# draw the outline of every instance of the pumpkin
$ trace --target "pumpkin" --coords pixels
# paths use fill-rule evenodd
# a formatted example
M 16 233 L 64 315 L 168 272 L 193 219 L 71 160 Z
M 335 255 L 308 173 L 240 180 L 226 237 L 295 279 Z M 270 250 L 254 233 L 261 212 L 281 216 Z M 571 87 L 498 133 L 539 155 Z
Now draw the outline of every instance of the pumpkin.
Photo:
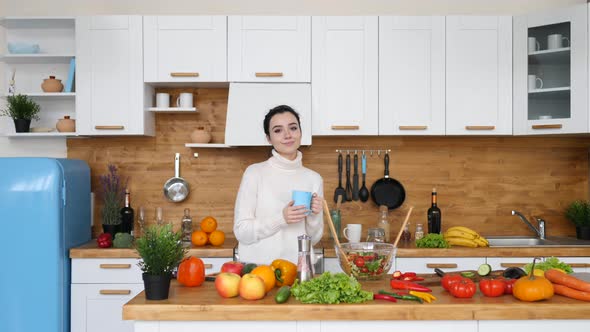
M 523 276 L 516 281 L 513 287 L 513 296 L 522 301 L 531 302 L 549 299 L 554 295 L 554 291 L 552 283 L 544 277 L 536 276 L 533 274 L 535 262 L 538 258 L 534 258 L 532 268 L 528 276 Z
M 201 259 L 191 256 L 191 257 L 184 259 L 180 264 L 178 268 L 177 279 L 179 283 L 185 286 L 189 287 L 200 286 L 204 282 L 205 278 L 205 270 L 203 261 Z

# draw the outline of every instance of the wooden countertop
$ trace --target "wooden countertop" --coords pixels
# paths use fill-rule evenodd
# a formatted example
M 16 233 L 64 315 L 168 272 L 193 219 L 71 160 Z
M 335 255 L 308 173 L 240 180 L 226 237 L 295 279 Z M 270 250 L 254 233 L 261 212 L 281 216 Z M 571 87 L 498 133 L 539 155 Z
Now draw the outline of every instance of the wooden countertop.
M 485 297 L 478 291 L 472 299 L 458 299 L 451 296 L 439 286 L 432 287 L 433 293 L 438 299 L 434 302 L 421 304 L 411 301 L 401 301 L 394 303 L 383 301 L 371 301 L 361 304 L 337 304 L 333 305 L 303 304 L 292 297 L 284 304 L 276 304 L 274 300 L 276 288 L 266 295 L 264 299 L 256 301 L 248 301 L 239 297 L 227 299 L 221 298 L 217 293 L 212 282 L 205 282 L 202 286 L 192 288 L 180 286 L 174 279 L 170 291 L 169 299 L 160 301 L 147 301 L 143 291 L 123 306 L 123 320 L 169 321 L 189 321 L 258 320 L 262 321 L 325 320 L 517 320 L 540 319 L 587 319 L 590 311 L 590 302 L 584 302 L 555 295 L 552 299 L 535 303 L 522 302 L 509 295 L 493 298 Z M 376 292 L 381 289 L 390 290 L 387 280 L 363 282 L 363 290 Z
M 83 245 L 70 250 L 70 258 L 139 258 L 139 256 L 135 249 L 127 248 L 99 248 L 95 239 Z M 208 245 L 201 247 L 192 246 L 189 250 L 188 255 L 203 258 L 233 258 L 234 252 L 234 247 L 238 246 L 235 238 L 227 238 L 223 245 L 219 246 L 214 246 Z

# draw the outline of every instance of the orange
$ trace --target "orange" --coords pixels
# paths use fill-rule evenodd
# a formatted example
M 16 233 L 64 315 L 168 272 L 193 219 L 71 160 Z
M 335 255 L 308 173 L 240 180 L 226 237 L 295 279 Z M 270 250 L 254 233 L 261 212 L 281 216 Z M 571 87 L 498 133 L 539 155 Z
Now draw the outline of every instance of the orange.
M 224 243 L 225 237 L 225 233 L 219 230 L 215 230 L 209 234 L 209 243 L 213 245 L 214 246 L 220 246 Z
M 267 292 L 274 288 L 276 281 L 274 269 L 270 266 L 266 265 L 260 265 L 250 272 L 253 274 L 257 275 L 263 279 L 265 286 L 266 293 Z
M 202 231 L 193 231 L 192 235 L 191 236 L 191 242 L 196 246 L 203 246 L 207 243 L 208 239 L 208 237 L 206 233 Z
M 207 216 L 201 220 L 200 226 L 201 230 L 207 233 L 211 233 L 217 229 L 217 223 L 216 219 L 210 216 Z

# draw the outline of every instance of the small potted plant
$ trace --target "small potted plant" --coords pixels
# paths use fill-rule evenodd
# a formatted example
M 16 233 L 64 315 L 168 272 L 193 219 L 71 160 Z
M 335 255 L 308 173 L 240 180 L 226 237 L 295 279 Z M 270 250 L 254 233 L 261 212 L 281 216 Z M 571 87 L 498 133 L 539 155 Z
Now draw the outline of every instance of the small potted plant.
M 13 118 L 15 127 L 17 133 L 25 132 L 29 132 L 32 119 L 39 120 L 38 114 L 40 111 L 40 106 L 26 95 L 19 94 L 15 95 L 10 95 L 6 97 L 7 101 L 7 109 L 2 110 L 0 113 L 1 116 L 9 116 Z
M 124 201 L 125 189 L 127 186 L 128 179 L 122 179 L 119 175 L 116 165 L 108 164 L 108 174 L 102 175 L 99 178 L 101 189 L 100 193 L 103 203 L 101 211 L 102 213 L 102 225 L 104 233 L 110 233 L 114 239 L 116 233 L 121 231 L 121 222 L 120 211 Z
M 147 300 L 162 300 L 168 298 L 169 288 L 173 270 L 178 266 L 184 257 L 187 251 L 182 245 L 180 232 L 173 232 L 171 223 L 163 225 L 153 225 L 147 228 L 143 236 L 137 239 L 135 245 L 138 252 L 141 258 L 139 265 L 143 272 L 142 277 L 144 281 L 144 287 Z
M 567 207 L 566 212 L 566 218 L 570 220 L 576 227 L 576 235 L 578 239 L 590 240 L 590 202 L 588 201 L 577 200 L 573 202 Z

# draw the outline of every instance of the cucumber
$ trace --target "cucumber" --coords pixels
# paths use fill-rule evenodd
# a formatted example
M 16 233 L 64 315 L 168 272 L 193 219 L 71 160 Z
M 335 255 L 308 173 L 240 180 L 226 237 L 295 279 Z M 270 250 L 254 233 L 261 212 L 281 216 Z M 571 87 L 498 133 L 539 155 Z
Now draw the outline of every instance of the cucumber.
M 477 274 L 481 276 L 486 276 L 490 274 L 492 269 L 490 265 L 488 264 L 482 264 L 478 267 Z
M 257 264 L 253 263 L 248 263 L 246 264 L 245 264 L 242 271 L 242 275 L 245 274 L 249 273 L 257 267 Z
M 461 275 L 462 276 L 466 278 L 473 278 L 475 275 L 475 273 L 470 271 L 465 271 L 460 273 Z
M 282 286 L 277 292 L 275 296 L 275 302 L 279 304 L 284 303 L 289 299 L 291 292 L 291 287 L 289 286 Z

